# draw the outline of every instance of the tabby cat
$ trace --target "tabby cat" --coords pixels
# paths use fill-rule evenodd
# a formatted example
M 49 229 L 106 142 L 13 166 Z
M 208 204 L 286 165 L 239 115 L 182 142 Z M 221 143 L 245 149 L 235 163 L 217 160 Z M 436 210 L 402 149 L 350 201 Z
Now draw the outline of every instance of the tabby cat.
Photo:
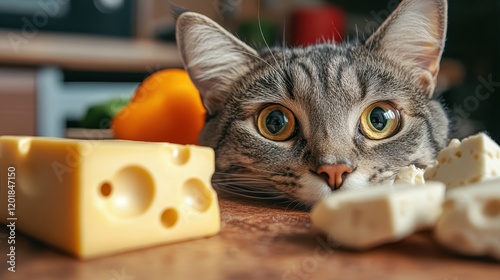
M 257 51 L 245 44 L 209 18 L 193 12 L 182 12 L 177 15 L 176 30 L 177 42 L 184 65 L 200 94 L 207 111 L 206 123 L 200 137 L 201 144 L 214 148 L 216 155 L 216 172 L 213 177 L 213 184 L 218 189 L 253 197 L 285 199 L 308 207 L 334 191 L 366 188 L 373 185 L 392 181 L 400 168 L 412 164 L 422 167 L 433 163 L 438 151 L 447 144 L 449 122 L 445 110 L 433 96 L 447 29 L 447 0 L 403 0 L 382 25 L 363 42 L 336 44 L 327 42 L 312 46 L 296 48 L 279 47 Z

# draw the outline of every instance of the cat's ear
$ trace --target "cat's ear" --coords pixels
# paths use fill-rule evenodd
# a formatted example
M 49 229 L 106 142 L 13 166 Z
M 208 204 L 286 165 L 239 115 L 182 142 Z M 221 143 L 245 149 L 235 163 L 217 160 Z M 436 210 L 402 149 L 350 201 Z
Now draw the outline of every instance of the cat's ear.
M 419 75 L 421 84 L 423 88 L 429 91 L 429 97 L 433 94 L 439 69 L 439 65 L 444 46 L 447 26 L 447 0 L 402 0 L 398 6 L 386 20 L 365 42 L 366 47 L 375 52 L 382 52 L 386 55 L 395 59 L 413 68 Z
M 176 37 L 179 50 L 183 63 L 193 82 L 200 92 L 203 103 L 209 113 L 213 113 L 222 108 L 225 97 L 224 94 L 231 83 L 246 73 L 249 69 L 250 62 L 258 56 L 257 52 L 228 32 L 215 22 L 207 17 L 193 12 L 182 12 L 177 16 L 176 23 Z

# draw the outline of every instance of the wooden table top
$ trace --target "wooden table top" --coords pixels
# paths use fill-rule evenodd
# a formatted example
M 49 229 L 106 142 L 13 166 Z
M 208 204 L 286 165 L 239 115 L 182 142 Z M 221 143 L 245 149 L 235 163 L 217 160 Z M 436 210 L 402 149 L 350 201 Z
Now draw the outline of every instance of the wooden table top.
M 387 245 L 365 252 L 354 252 L 341 249 L 336 244 L 312 229 L 307 211 L 275 206 L 268 203 L 245 200 L 221 196 L 220 201 L 222 220 L 222 230 L 218 236 L 139 250 L 87 261 L 80 261 L 56 251 L 45 245 L 18 233 L 16 237 L 17 245 L 17 271 L 13 273 L 7 271 L 5 263 L 6 247 L 4 242 L 7 232 L 4 225 L 0 231 L 1 249 L 0 279 L 82 279 L 124 280 L 157 279 L 287 279 L 294 280 L 317 279 L 425 279 L 431 280 L 500 279 L 500 263 L 488 259 L 460 257 L 445 250 L 433 242 L 430 233 L 421 233 L 394 244 Z

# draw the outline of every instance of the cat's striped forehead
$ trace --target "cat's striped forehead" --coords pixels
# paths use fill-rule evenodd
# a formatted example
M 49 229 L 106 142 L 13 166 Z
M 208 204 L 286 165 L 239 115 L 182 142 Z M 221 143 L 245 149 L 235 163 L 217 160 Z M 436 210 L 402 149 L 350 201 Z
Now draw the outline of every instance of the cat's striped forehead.
M 415 76 L 411 72 L 390 60 L 373 56 L 359 47 L 322 45 L 301 49 L 277 49 L 261 53 L 262 60 L 255 63 L 262 65 L 256 67 L 247 75 L 242 78 L 249 86 L 250 95 L 244 97 L 258 97 L 265 101 L 270 102 L 275 99 L 298 99 L 302 101 L 332 100 L 332 103 L 339 104 L 358 103 L 370 99 L 387 99 L 398 98 L 416 100 L 423 100 L 428 99 L 418 85 L 414 84 Z

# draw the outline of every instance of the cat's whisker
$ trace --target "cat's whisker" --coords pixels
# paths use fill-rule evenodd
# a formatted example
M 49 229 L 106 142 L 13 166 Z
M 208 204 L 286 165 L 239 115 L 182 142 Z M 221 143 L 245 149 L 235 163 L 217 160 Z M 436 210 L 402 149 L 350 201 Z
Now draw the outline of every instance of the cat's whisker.
M 295 200 L 291 200 L 293 201 L 290 201 L 287 203 L 286 210 L 289 210 L 290 205 L 292 205 L 293 204 Z
M 332 24 L 335 31 L 336 32 L 340 39 L 342 39 L 342 36 L 337 27 L 336 25 L 335 27 L 335 23 L 334 25 L 332 21 Z M 334 44 L 335 42 L 334 38 L 332 38 L 332 42 L 330 43 Z
M 362 69 L 363 69 L 362 79 L 366 81 L 367 80 L 366 76 L 368 72 L 368 68 L 369 60 L 372 59 L 372 49 L 374 46 L 373 40 L 368 46 L 368 55 L 369 59 L 366 59 Z
M 239 196 L 254 199 L 271 200 L 280 199 L 277 197 L 270 197 L 264 196 L 266 197 L 252 195 L 248 195 L 243 192 L 240 190 L 233 190 L 235 191 L 225 188 L 219 188 L 216 190 L 223 192 Z
M 266 184 L 262 184 L 263 182 L 256 181 L 238 180 L 229 180 L 225 181 L 214 181 L 213 184 L 216 185 L 233 185 L 242 186 L 243 189 L 245 187 L 254 189 L 261 188 L 259 189 L 269 188 L 273 188 L 271 187 L 266 187 L 266 185 L 269 185 L 269 182 L 265 182 Z
M 212 180 L 215 181 L 220 181 L 227 180 L 225 181 L 243 180 L 255 182 L 269 182 L 271 177 L 276 176 L 281 176 L 279 175 L 272 174 L 268 175 L 264 175 L 252 173 L 245 174 L 243 173 L 227 173 L 221 174 L 218 171 Z
M 229 181 L 242 180 L 252 182 L 256 182 L 269 183 L 270 181 L 270 176 L 266 176 L 259 174 L 251 173 L 253 174 L 239 173 L 235 172 L 231 173 L 226 173 L 216 172 L 213 181 L 224 181 L 222 180 Z
M 258 171 L 264 173 L 269 173 L 279 175 L 283 175 L 283 173 L 281 172 L 272 171 L 268 169 L 260 168 L 259 168 L 256 166 L 247 166 L 240 164 L 235 164 L 233 165 L 238 166 L 254 171 Z
M 238 174 L 234 174 L 234 176 L 213 179 L 214 182 L 231 182 L 236 181 L 255 182 L 267 182 L 268 180 L 261 178 L 256 178 L 249 175 L 247 176 L 239 176 Z
M 253 169 L 249 168 L 245 168 L 241 171 L 230 170 L 229 172 L 216 171 L 214 175 L 221 176 L 227 175 L 230 176 L 237 176 L 235 175 L 242 177 L 256 178 L 256 172 L 260 174 L 258 177 L 263 177 L 263 175 L 275 175 L 276 172 L 263 170 Z
M 217 172 L 215 178 L 211 180 L 215 189 L 235 194 L 242 194 L 247 197 L 259 198 L 264 197 L 267 199 L 285 199 L 286 197 L 283 192 L 276 189 L 275 187 L 276 183 L 270 180 L 270 176 L 261 174 L 271 174 L 277 172 L 271 172 L 264 170 L 260 173 L 255 171 L 257 168 L 249 168 L 248 166 L 238 165 L 235 166 L 240 166 L 247 170 L 254 169 L 253 173 L 249 174 L 230 172 L 232 173 Z
M 283 68 L 285 72 L 288 67 L 287 68 L 286 52 L 286 18 L 283 22 L 283 36 L 282 40 L 283 44 L 282 48 Z
M 278 192 L 260 191 L 252 191 L 244 189 L 233 187 L 231 186 L 233 185 L 220 186 L 222 185 L 217 185 L 218 188 L 223 189 L 227 189 L 247 194 L 264 195 L 268 196 L 271 195 L 279 196 L 283 196 L 283 194 L 282 192 Z
M 239 189 L 228 188 L 227 186 L 223 187 L 215 188 L 219 191 L 235 195 L 254 199 L 269 200 L 274 200 L 283 199 L 287 198 L 282 194 L 276 195 L 269 195 L 263 196 L 262 194 L 260 195 L 256 195 L 251 193 L 247 193 Z
M 258 60 L 264 63 L 272 69 L 273 69 L 274 72 L 278 73 L 278 70 L 273 66 L 261 57 L 252 53 L 243 51 L 241 51 L 239 52 L 250 56 L 257 59 Z
M 288 202 L 286 208 L 284 209 L 292 211 L 299 207 L 303 208 L 306 207 L 305 205 L 296 199 L 294 199 Z M 290 208 L 291 204 L 292 205 L 295 204 L 291 209 Z
M 257 12 L 259 29 L 261 36 L 268 50 L 278 66 L 279 64 L 276 58 L 272 52 L 268 44 L 266 39 L 265 38 L 262 28 L 261 24 L 260 11 L 260 1 L 258 1 L 258 8 Z M 280 72 L 275 72 L 278 73 Z
M 237 185 L 240 186 L 244 188 L 246 187 L 254 189 L 256 189 L 256 187 L 261 189 L 268 188 L 274 189 L 274 184 L 272 181 L 265 179 L 257 178 L 259 179 L 245 178 L 239 178 L 235 176 L 231 178 L 215 179 L 211 181 L 215 184 Z
M 247 175 L 254 177 L 255 177 L 255 172 L 256 172 L 263 174 L 267 174 L 272 175 L 283 176 L 287 174 L 283 172 L 279 172 L 265 169 L 259 168 L 255 166 L 249 166 L 238 164 L 233 164 L 234 166 L 241 167 L 252 172 L 252 173 Z M 234 175 L 234 173 L 233 172 L 229 173 L 216 172 L 218 173 L 216 174 L 223 174 Z M 243 175 L 245 173 L 238 173 Z
M 282 37 L 283 43 L 282 52 L 283 62 L 283 66 L 282 66 L 284 77 L 282 77 L 282 79 L 287 86 L 290 86 L 290 88 L 293 88 L 293 81 L 291 80 L 289 72 L 290 72 L 290 61 L 286 59 L 286 49 L 287 51 L 286 43 L 286 35 L 285 31 L 286 27 L 286 20 L 284 20 L 283 27 L 283 39 Z
M 359 31 L 358 26 L 359 25 L 355 24 L 355 28 L 356 38 L 355 37 L 356 41 L 359 41 Z

